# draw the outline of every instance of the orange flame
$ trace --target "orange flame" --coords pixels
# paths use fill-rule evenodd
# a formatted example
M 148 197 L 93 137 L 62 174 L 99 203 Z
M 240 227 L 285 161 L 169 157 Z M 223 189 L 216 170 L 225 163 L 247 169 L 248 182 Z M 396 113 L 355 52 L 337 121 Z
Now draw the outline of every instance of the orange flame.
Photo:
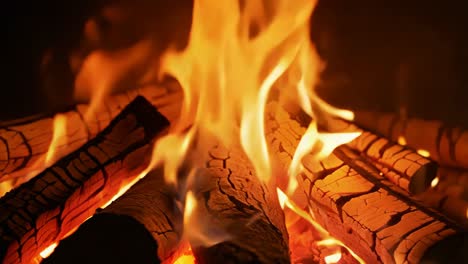
M 54 251 L 58 244 L 59 243 L 53 243 L 42 251 L 41 250 L 40 255 L 42 258 L 46 258 L 50 256 Z
M 45 158 L 45 167 L 47 167 L 51 165 L 55 161 L 58 147 L 67 144 L 66 139 L 67 127 L 66 129 L 67 123 L 67 117 L 63 114 L 58 114 L 54 116 L 53 127 L 53 134 L 51 142 L 49 146 L 49 148 Z
M 289 198 L 281 189 L 277 188 L 277 193 L 280 204 L 283 210 L 286 206 L 298 215 L 309 222 L 320 234 L 324 239 L 317 242 L 317 245 L 322 246 L 339 246 L 347 249 L 352 256 L 361 264 L 365 263 L 363 259 L 361 258 L 348 247 L 344 243 L 337 239 L 332 237 L 327 230 L 314 220 L 312 216 L 307 212 L 302 209 Z M 341 252 L 335 252 L 334 254 L 326 256 L 325 263 L 336 263 L 341 259 Z M 338 253 L 340 254 L 338 259 Z M 336 262 L 331 261 L 336 260 Z

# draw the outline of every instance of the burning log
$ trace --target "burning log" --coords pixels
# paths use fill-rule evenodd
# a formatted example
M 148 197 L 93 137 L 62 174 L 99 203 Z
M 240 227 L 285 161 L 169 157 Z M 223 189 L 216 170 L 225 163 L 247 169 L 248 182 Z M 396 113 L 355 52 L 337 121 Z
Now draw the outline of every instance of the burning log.
M 418 202 L 409 198 L 408 193 L 397 187 L 372 166 L 364 156 L 356 153 L 347 147 L 341 147 L 335 151 L 338 155 L 333 154 L 321 162 L 316 161 L 311 155 L 306 156 L 301 160 L 305 170 L 298 178 L 300 188 L 306 196 L 299 203 L 306 204 L 313 212 L 317 221 L 329 231 L 331 235 L 342 241 L 368 263 L 402 263 L 406 261 L 416 264 L 422 260 L 437 258 L 463 259 L 468 239 L 462 228 L 458 225 Z M 276 103 L 270 103 L 267 109 L 269 119 L 267 123 L 268 138 L 272 150 L 285 168 L 289 167 L 297 145 L 305 129 Z
M 61 157 L 77 149 L 104 129 L 115 116 L 138 95 L 142 95 L 154 105 L 162 113 L 171 121 L 178 113 L 182 95 L 171 86 L 167 85 L 168 88 L 149 86 L 144 88 L 132 90 L 120 95 L 113 96 L 103 102 L 98 109 L 91 111 L 92 118 L 85 118 L 85 115 L 90 114 L 89 109 L 89 105 L 78 105 L 72 110 L 63 114 L 66 120 L 65 133 L 60 143 L 55 146 L 56 157 Z M 0 126 L 0 181 L 18 177 L 25 177 L 28 173 L 40 170 L 45 169 L 37 164 L 45 160 L 54 132 L 54 121 L 52 117 L 48 117 L 34 121 L 26 121 L 20 120 L 16 123 L 13 121 L 8 124 L 2 124 L 3 129 Z
M 0 258 L 5 263 L 29 263 L 38 256 L 40 252 L 53 243 L 64 237 L 93 214 L 95 209 L 101 206 L 115 195 L 123 184 L 129 182 L 145 169 L 148 163 L 153 139 L 169 125 L 167 119 L 158 112 L 151 104 L 142 97 L 137 97 L 100 133 L 93 139 L 74 152 L 66 156 L 28 182 L 6 194 L 0 201 Z
M 196 212 L 197 216 L 209 216 L 210 230 L 220 230 L 224 235 L 220 243 L 212 245 L 197 245 L 196 241 L 191 241 L 193 253 L 199 263 L 290 263 L 288 239 L 283 212 L 278 202 L 275 190 L 261 183 L 254 173 L 243 153 L 237 148 L 229 150 L 218 145 L 210 150 L 206 169 L 199 170 L 197 179 L 201 178 L 201 182 L 197 182 L 197 188 L 194 192 L 197 202 Z
M 439 121 L 431 121 L 418 119 L 414 118 L 406 119 L 399 118 L 396 114 L 385 113 L 357 112 L 355 122 L 366 128 L 382 135 L 396 142 L 399 141 L 406 144 L 413 149 L 417 150 L 429 156 L 434 160 L 438 162 L 442 165 L 466 168 L 468 168 L 468 132 L 460 128 L 450 127 L 445 125 Z
M 409 198 L 402 192 L 390 184 L 385 183 L 385 178 L 379 176 L 379 172 L 358 155 L 344 146 L 334 151 L 336 155 L 324 170 L 317 170 L 319 165 L 309 169 L 314 173 L 304 173 L 301 178 L 301 183 L 316 220 L 322 224 L 330 233 L 348 245 L 362 258 L 367 262 L 372 263 L 380 262 L 387 263 L 418 263 L 426 261 L 434 261 L 438 263 L 446 263 L 449 257 L 451 262 L 457 259 L 464 260 L 468 238 L 463 228 L 432 210 Z
M 86 222 L 72 235 L 61 242 L 50 257 L 45 259 L 43 263 L 158 263 L 170 257 L 177 247 L 181 236 L 181 224 L 182 214 L 175 204 L 176 198 L 175 190 L 165 183 L 162 170 L 158 169 L 151 172 L 132 187 L 121 197 L 104 209 L 100 211 Z
M 405 147 L 369 132 L 363 131 L 360 136 L 347 145 L 373 160 L 375 166 L 390 180 L 395 184 L 410 192 L 415 194 L 423 192 L 429 187 L 432 180 L 436 177 L 437 169 L 436 163 L 428 159 Z

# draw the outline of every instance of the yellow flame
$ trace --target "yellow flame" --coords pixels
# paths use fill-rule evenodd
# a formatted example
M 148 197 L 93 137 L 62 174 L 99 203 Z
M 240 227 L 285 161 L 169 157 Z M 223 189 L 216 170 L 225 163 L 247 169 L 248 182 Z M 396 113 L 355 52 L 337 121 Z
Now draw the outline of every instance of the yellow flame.
M 365 263 L 363 259 L 359 256 L 341 241 L 331 236 L 327 230 L 323 227 L 316 221 L 315 221 L 311 215 L 302 209 L 289 198 L 281 189 L 277 188 L 277 192 L 278 198 L 283 209 L 287 206 L 290 209 L 298 215 L 309 222 L 319 233 L 324 239 L 317 242 L 317 245 L 322 246 L 340 246 L 347 249 L 352 256 L 361 264 Z
M 342 255 L 341 251 L 325 256 L 324 259 L 325 263 L 329 264 L 333 264 L 338 263 L 341 259 Z
M 397 143 L 403 146 L 407 145 L 407 142 L 405 137 L 400 135 L 398 138 L 397 142 L 399 142 Z
M 435 177 L 431 182 L 431 186 L 432 188 L 436 187 L 439 183 L 440 179 L 439 181 L 439 177 Z
M 54 161 L 56 157 L 57 149 L 59 146 L 67 144 L 66 140 L 67 126 L 67 117 L 63 114 L 57 114 L 54 116 L 53 127 L 53 134 L 51 142 L 49 146 L 48 151 L 45 158 L 45 167 L 51 165 Z
M 430 157 L 430 152 L 428 150 L 422 149 L 418 149 L 417 152 L 418 154 L 424 157 Z
M 59 243 L 53 243 L 42 251 L 41 250 L 40 255 L 42 258 L 46 258 L 50 256 L 54 251 L 58 244 Z

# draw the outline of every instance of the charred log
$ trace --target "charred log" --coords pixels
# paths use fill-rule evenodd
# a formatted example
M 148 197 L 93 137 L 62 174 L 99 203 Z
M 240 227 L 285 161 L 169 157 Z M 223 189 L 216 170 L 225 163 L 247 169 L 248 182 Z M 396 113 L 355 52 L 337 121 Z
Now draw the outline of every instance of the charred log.
M 428 159 L 405 147 L 369 132 L 363 131 L 360 136 L 348 144 L 351 148 L 355 149 L 364 156 L 368 157 L 390 181 L 411 193 L 417 194 L 427 190 L 431 182 L 435 177 L 437 173 L 437 167 L 436 163 Z
M 143 96 L 171 121 L 178 113 L 180 106 L 181 93 L 177 91 L 177 87 L 167 88 L 150 86 L 144 88 L 128 91 L 124 94 L 112 96 L 103 102 L 98 109 L 92 110 L 92 116 L 88 113 L 89 105 L 77 105 L 73 110 L 63 113 L 66 118 L 66 134 L 62 143 L 58 144 L 55 150 L 57 154 L 56 156 L 61 157 L 77 149 L 94 137 L 107 126 L 112 119 L 127 105 L 138 95 Z M 39 169 L 33 166 L 44 159 L 46 155 L 53 136 L 53 117 L 45 117 L 34 121 L 32 120 L 24 120 L 12 121 L 7 124 L 0 124 L 0 181 L 19 177 L 23 177 L 30 172 Z M 87 113 L 92 118 L 86 118 Z
M 74 234 L 62 241 L 51 256 L 42 263 L 150 263 L 157 263 L 170 257 L 177 248 L 181 235 L 181 222 L 182 216 L 180 211 L 175 204 L 176 198 L 175 190 L 165 183 L 162 170 L 158 169 L 149 173 L 146 177 L 140 180 L 121 197 L 104 209 L 100 211 L 80 227 Z
M 459 225 L 419 202 L 411 198 L 408 193 L 391 182 L 360 153 L 355 152 L 346 146 L 334 151 L 340 155 L 332 154 L 325 160 L 319 162 L 310 155 L 303 158 L 302 163 L 305 169 L 298 178 L 303 200 L 298 203 L 312 209 L 317 221 L 321 224 L 335 237 L 341 240 L 368 263 L 402 263 L 406 262 L 415 263 L 436 258 L 437 263 L 451 263 L 454 259 L 464 260 L 468 245 L 468 238 L 465 230 Z M 305 129 L 277 104 L 273 103 L 267 107 L 268 119 L 267 128 L 270 147 L 285 168 L 289 166 L 296 147 Z
M 135 177 L 146 167 L 153 139 L 165 129 L 169 124 L 166 118 L 159 113 L 149 102 L 142 97 L 137 97 L 100 133 L 93 139 L 74 152 L 61 159 L 52 166 L 21 186 L 6 194 L 0 201 L 0 243 L 1 247 L 0 258 L 5 263 L 29 263 L 46 247 L 62 238 L 93 214 L 95 210 L 117 193 L 121 186 Z
M 209 151 L 209 156 L 206 168 L 199 171 L 198 176 L 197 188 L 194 193 L 198 203 L 197 214 L 208 216 L 212 221 L 209 227 L 213 230 L 221 230 L 228 238 L 214 245 L 194 245 L 191 240 L 193 253 L 199 263 L 290 263 L 288 239 L 283 212 L 278 202 L 275 189 L 272 189 L 260 182 L 242 151 L 237 148 L 227 149 L 217 145 Z
M 465 168 L 468 168 L 468 132 L 463 129 L 454 127 L 447 126 L 439 121 L 431 121 L 412 118 L 408 119 L 400 118 L 397 114 L 384 113 L 356 112 L 356 122 L 360 125 L 383 136 L 396 142 L 401 136 L 405 140 L 407 145 L 413 149 L 418 150 L 427 150 L 430 154 L 431 158 L 443 165 Z

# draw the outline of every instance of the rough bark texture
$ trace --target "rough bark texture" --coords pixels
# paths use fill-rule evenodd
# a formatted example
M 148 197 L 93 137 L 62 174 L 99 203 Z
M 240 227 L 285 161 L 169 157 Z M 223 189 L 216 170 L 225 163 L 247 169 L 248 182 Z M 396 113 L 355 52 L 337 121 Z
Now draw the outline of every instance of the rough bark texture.
M 342 241 L 368 263 L 418 263 L 424 259 L 435 259 L 448 263 L 455 259 L 462 260 L 464 256 L 459 254 L 466 250 L 468 245 L 466 234 L 461 227 L 435 212 L 409 198 L 407 193 L 393 184 L 375 168 L 369 165 L 367 160 L 345 147 L 339 148 L 348 150 L 346 154 L 341 153 L 340 157 L 332 155 L 322 162 L 316 162 L 310 154 L 301 161 L 306 170 L 299 177 L 300 187 L 305 195 L 305 200 L 314 213 L 316 220 L 320 223 L 334 236 Z M 283 166 L 288 167 L 295 149 L 304 130 L 297 121 L 286 112 L 276 103 L 268 104 L 267 112 L 269 117 L 267 129 L 272 152 L 276 153 Z
M 213 246 L 195 246 L 191 240 L 194 255 L 199 263 L 290 263 L 290 257 L 288 243 L 288 239 L 283 212 L 277 200 L 276 190 L 265 185 L 257 178 L 248 160 L 239 148 L 233 148 L 227 149 L 220 146 L 216 146 L 209 151 L 209 156 L 206 163 L 206 169 L 202 169 L 198 172 L 196 188 L 194 193 L 199 205 L 196 210 L 197 215 L 204 215 L 208 217 L 205 223 L 210 230 L 218 230 L 228 236 L 227 240 Z
M 54 242 L 65 236 L 94 213 L 95 209 L 101 206 L 115 195 L 123 184 L 131 180 L 146 167 L 153 139 L 169 125 L 167 119 L 158 112 L 151 104 L 142 97 L 137 97 L 106 128 L 93 139 L 74 152 L 66 156 L 31 180 L 5 195 L 0 201 L 0 259 L 5 263 L 30 263 L 41 251 Z
M 415 194 L 425 191 L 430 185 L 431 181 L 435 178 L 437 171 L 437 167 L 436 163 L 428 159 L 405 147 L 369 132 L 363 131 L 360 136 L 348 144 L 349 146 L 370 159 L 388 179 L 405 190 Z
M 396 142 L 400 136 L 404 137 L 408 146 L 416 150 L 423 149 L 429 151 L 431 158 L 443 165 L 468 168 L 468 132 L 460 128 L 446 126 L 441 121 L 432 121 L 417 119 L 401 119 L 397 114 L 384 113 L 356 112 L 356 123 L 387 138 Z
M 108 98 L 94 110 L 92 115 L 88 114 L 89 105 L 78 105 L 71 111 L 64 113 L 66 120 L 66 135 L 56 147 L 54 155 L 57 159 L 77 149 L 94 137 L 107 126 L 112 119 L 127 105 L 138 95 L 144 96 L 149 101 L 163 114 L 171 121 L 178 113 L 180 106 L 182 95 L 180 91 L 173 85 L 167 85 L 163 87 L 151 86 L 139 89 L 132 90 L 120 95 L 116 95 Z M 46 117 L 35 121 L 27 120 L 19 120 L 14 124 L 8 124 L 8 127 L 0 127 L 0 181 L 18 177 L 23 177 L 32 171 L 44 169 L 43 162 L 53 136 L 53 117 Z M 85 118 L 87 115 L 92 117 Z
M 165 182 L 162 169 L 158 169 L 149 173 L 146 177 L 139 181 L 122 196 L 107 207 L 100 211 L 80 227 L 74 234 L 62 241 L 45 263 L 99 263 L 103 260 L 107 263 L 114 259 L 121 263 L 148 263 L 159 262 L 170 257 L 176 251 L 181 235 L 181 225 L 182 215 L 175 203 L 176 199 L 175 189 L 168 186 Z M 140 229 L 142 239 L 135 238 L 135 232 Z M 117 242 L 122 251 L 116 253 L 114 248 Z M 146 248 L 153 249 L 152 255 L 144 250 L 138 251 Z M 107 243 L 96 245 L 96 241 L 104 241 Z M 106 232 L 112 227 L 113 232 Z M 151 241 L 145 238 L 151 236 Z M 138 262 L 136 258 L 141 258 Z

